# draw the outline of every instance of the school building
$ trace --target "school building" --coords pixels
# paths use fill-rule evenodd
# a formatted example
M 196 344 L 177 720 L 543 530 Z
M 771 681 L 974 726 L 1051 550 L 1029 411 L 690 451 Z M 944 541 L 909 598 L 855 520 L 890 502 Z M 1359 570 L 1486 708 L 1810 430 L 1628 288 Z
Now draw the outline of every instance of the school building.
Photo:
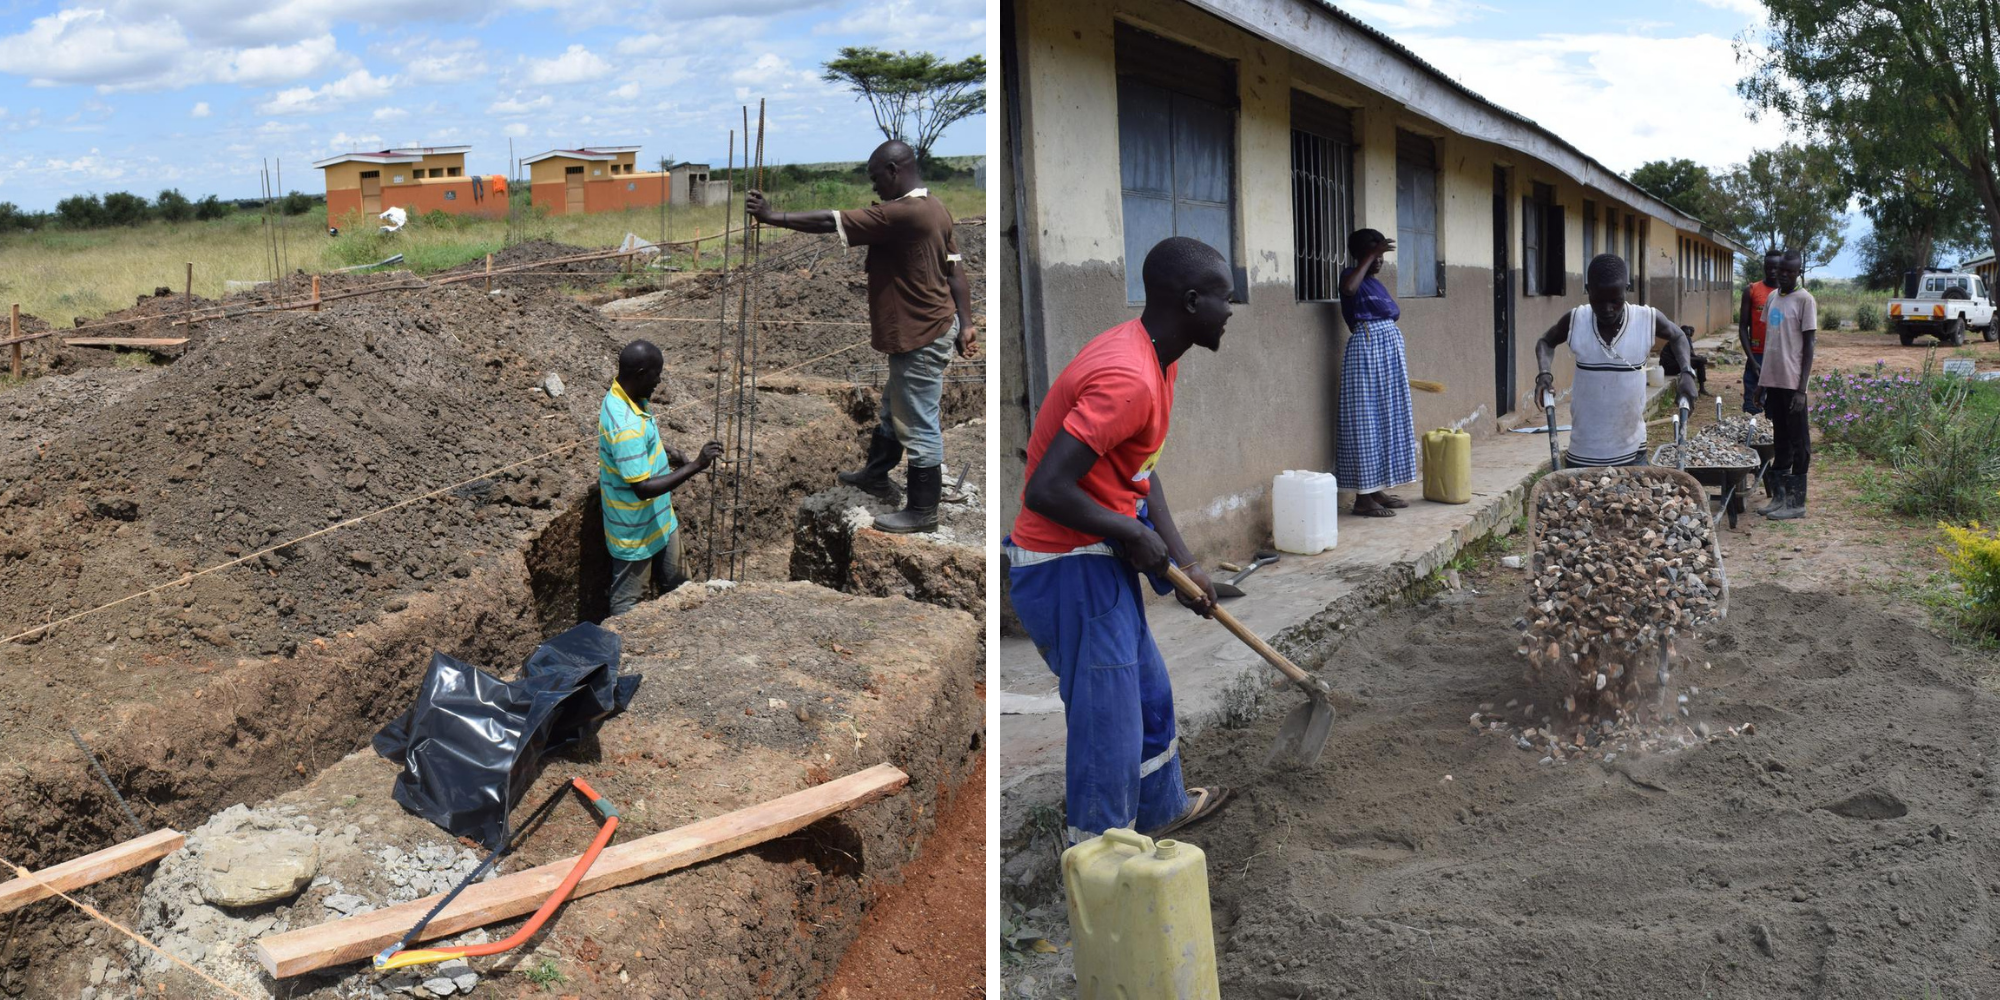
M 1474 94 L 1381 33 L 1317 0 L 1002 0 L 1002 316 L 997 353 L 1007 394 L 1001 402 L 1004 525 L 1017 514 L 1029 426 L 1049 384 L 1088 338 L 1142 311 L 1141 263 L 1148 248 L 1169 235 L 1195 236 L 1220 249 L 1235 268 L 1237 304 L 1218 355 L 1196 350 L 1182 361 L 1172 430 L 1162 458 L 1176 522 L 1195 551 L 1245 553 L 1268 537 L 1271 477 L 1284 469 L 1334 469 L 1341 357 L 1348 333 L 1338 311 L 1337 286 L 1350 230 L 1373 227 L 1398 241 L 1380 277 L 1399 296 L 1411 378 L 1444 382 L 1446 392 L 1413 394 L 1417 429 L 1454 425 L 1483 438 L 1540 417 L 1531 400 L 1535 339 L 1564 312 L 1584 303 L 1583 269 L 1595 253 L 1619 252 L 1632 267 L 1631 297 L 1704 334 L 1733 322 L 1731 275 L 1741 244 L 1657 200 L 1551 132 Z M 1573 368 L 1558 351 L 1557 385 L 1566 391 Z
M 637 146 L 607 146 L 542 152 L 521 161 L 529 167 L 532 203 L 553 215 L 581 214 L 660 205 L 671 200 L 669 172 L 640 172 L 636 167 Z
M 1969 260 L 1961 264 L 1959 270 L 1973 272 L 1982 278 L 1988 289 L 2000 288 L 2000 258 L 1991 252 L 1983 256 Z
M 349 213 L 359 213 L 362 226 L 390 207 L 401 207 L 413 216 L 439 210 L 452 214 L 504 215 L 507 211 L 507 183 L 503 176 L 467 176 L 463 163 L 470 146 L 455 146 L 398 148 L 380 151 L 345 153 L 314 162 L 313 166 L 324 171 L 328 224 L 338 227 Z

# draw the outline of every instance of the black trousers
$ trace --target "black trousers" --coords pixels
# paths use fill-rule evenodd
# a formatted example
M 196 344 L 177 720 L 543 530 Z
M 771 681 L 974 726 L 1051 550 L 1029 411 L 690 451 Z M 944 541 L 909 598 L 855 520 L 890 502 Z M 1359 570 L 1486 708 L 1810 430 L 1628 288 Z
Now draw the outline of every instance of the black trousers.
M 1793 401 L 1802 393 L 1798 390 L 1767 387 L 1764 410 L 1772 422 L 1774 434 L 1774 454 L 1772 472 L 1776 474 L 1806 475 L 1810 460 L 1810 427 L 1806 413 L 1793 413 Z

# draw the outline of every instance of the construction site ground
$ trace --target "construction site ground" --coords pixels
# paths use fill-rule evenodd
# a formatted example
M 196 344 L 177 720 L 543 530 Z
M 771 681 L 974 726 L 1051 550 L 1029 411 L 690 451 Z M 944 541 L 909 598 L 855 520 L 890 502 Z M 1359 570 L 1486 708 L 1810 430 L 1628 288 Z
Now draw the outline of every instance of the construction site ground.
M 1219 817 L 1176 836 L 1205 850 L 1223 996 L 1265 998 L 1981 997 L 2000 989 L 1991 940 L 2000 921 L 2000 847 L 1987 828 L 2000 783 L 1992 726 L 2000 715 L 2000 657 L 1955 633 L 1936 527 L 1886 511 L 1882 467 L 1831 448 L 1815 455 L 1809 517 L 1775 524 L 1749 514 L 1720 537 L 1733 591 L 1728 618 L 1684 646 L 1671 694 L 1688 696 L 1686 723 L 1648 751 L 1562 762 L 1512 739 L 1547 713 L 1552 693 L 1525 680 L 1518 630 L 1532 586 L 1502 559 L 1529 554 L 1522 531 L 1460 537 L 1426 561 L 1377 568 L 1405 582 L 1386 603 L 1330 615 L 1260 613 L 1297 597 L 1270 566 L 1249 579 L 1231 610 L 1332 684 L 1339 716 L 1325 758 L 1307 772 L 1262 764 L 1281 717 L 1300 697 L 1208 623 L 1161 599 L 1148 608 L 1177 685 L 1231 668 L 1255 680 L 1255 700 L 1191 692 L 1210 713 L 1182 725 L 1185 772 L 1190 784 L 1233 786 L 1240 797 Z M 1057 871 L 1062 731 L 1038 711 L 1043 692 L 1007 637 L 1003 702 L 1029 714 L 1003 714 L 1003 979 L 1010 997 L 1072 997 L 1072 948 Z M 1921 367 L 1924 351 L 1852 331 L 1823 334 L 1819 368 Z M 1740 366 L 1712 363 L 1707 384 L 1740 413 Z M 1404 531 L 1428 520 L 1342 521 L 1341 549 L 1388 525 Z M 1504 439 L 1475 446 L 1476 469 L 1493 448 L 1521 450 Z M 1984 343 L 1965 349 L 1986 368 L 2000 352 Z M 1537 460 L 1523 449 L 1518 481 L 1530 480 Z M 1697 429 L 1714 418 L 1707 398 L 1694 414 Z M 1022 759 L 1043 761 L 1041 774 L 1014 771 Z M 1653 428 L 1653 445 L 1672 439 L 1670 427 Z M 1336 552 L 1291 567 L 1307 573 Z
M 66 732 L 72 727 L 92 746 L 144 825 L 192 830 L 222 808 L 278 796 L 317 780 L 407 706 L 433 649 L 508 671 L 546 636 L 603 611 L 605 563 L 595 504 L 595 415 L 622 343 L 638 335 L 667 343 L 674 324 L 609 321 L 562 285 L 497 276 L 490 295 L 479 281 L 331 300 L 318 311 L 269 311 L 199 322 L 186 343 L 134 366 L 112 351 L 64 346 L 58 336 L 26 344 L 28 378 L 0 395 L 0 606 L 0 767 L 16 777 L 0 795 L 0 855 L 33 868 L 82 855 L 135 835 Z M 795 368 L 809 349 L 770 343 L 759 364 L 754 470 L 741 495 L 739 580 L 785 580 L 797 504 L 860 461 L 875 417 L 875 390 Z M 47 971 L 104 930 L 56 901 L 13 915 L 0 955 L 0 996 L 76 996 Z M 710 434 L 715 412 L 713 357 L 688 360 L 669 349 L 667 376 L 654 398 L 666 441 L 691 455 Z M 675 491 L 692 571 L 703 577 L 712 529 L 707 476 Z M 772 295 L 827 270 L 860 274 L 861 253 L 842 255 L 832 238 L 796 237 L 832 245 L 805 275 L 768 268 L 754 287 Z M 983 416 L 982 386 L 967 383 L 946 394 L 947 427 Z M 141 881 L 126 875 L 86 892 L 113 911 L 129 908 Z M 175 294 L 148 299 L 112 320 L 183 315 L 189 304 Z M 852 282 L 826 283 L 849 319 L 866 321 L 866 305 Z M 322 291 L 413 282 L 408 274 L 325 279 Z M 867 358 L 866 327 L 838 327 L 860 347 L 846 353 Z M 260 301 L 244 295 L 196 308 L 241 310 Z M 538 261 L 569 249 L 528 245 L 515 251 Z

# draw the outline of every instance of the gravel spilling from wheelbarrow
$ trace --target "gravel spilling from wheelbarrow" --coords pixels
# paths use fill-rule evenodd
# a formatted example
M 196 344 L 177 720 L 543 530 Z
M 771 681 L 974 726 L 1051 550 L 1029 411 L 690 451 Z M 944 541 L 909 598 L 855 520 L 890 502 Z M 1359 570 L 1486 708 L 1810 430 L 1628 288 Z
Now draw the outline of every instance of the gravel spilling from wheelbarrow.
M 1673 637 L 1719 616 L 1723 584 L 1721 568 L 1713 554 L 1712 522 L 1703 499 L 1668 483 L 1631 475 L 1587 475 L 1568 478 L 1559 488 L 1540 490 L 1534 504 L 1539 543 L 1533 566 L 1533 598 L 1519 650 L 1529 661 L 1531 675 L 1560 682 L 1566 692 L 1562 706 L 1572 719 L 1615 718 L 1636 701 L 1644 678 L 1657 675 L 1661 658 L 1674 658 Z

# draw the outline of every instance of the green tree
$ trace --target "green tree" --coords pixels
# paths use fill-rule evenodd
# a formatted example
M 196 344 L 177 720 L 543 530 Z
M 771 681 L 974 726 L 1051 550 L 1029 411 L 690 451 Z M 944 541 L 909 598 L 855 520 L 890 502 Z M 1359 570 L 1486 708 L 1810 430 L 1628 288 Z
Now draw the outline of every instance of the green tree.
M 1633 170 L 1627 177 L 1630 181 L 1675 209 L 1702 221 L 1724 228 L 1730 228 L 1728 215 L 1732 214 L 1717 176 L 1707 168 L 1688 159 L 1650 161 Z
M 1862 269 L 1858 279 L 1864 287 L 1879 290 L 1900 288 L 1903 271 L 1941 264 L 1951 264 L 1974 254 L 1983 231 L 1977 202 L 1964 185 L 1928 186 L 1916 172 L 1902 183 L 1876 190 L 1864 211 L 1871 224 L 1871 231 L 1860 239 L 1859 247 Z
M 56 217 L 65 228 L 80 229 L 99 227 L 104 224 L 105 213 L 101 202 L 95 194 L 75 195 L 57 202 Z
M 1722 178 L 1720 202 L 1732 206 L 1730 228 L 1756 246 L 1800 251 L 1808 269 L 1826 264 L 1838 254 L 1845 241 L 1846 211 L 1850 189 L 1830 148 L 1784 144 L 1773 150 L 1755 150 L 1746 162 L 1733 168 Z
M 146 222 L 151 216 L 150 204 L 144 197 L 127 192 L 114 192 L 104 196 L 102 201 L 105 224 L 116 226 L 135 226 Z
M 223 218 L 230 214 L 231 206 L 227 203 L 223 202 L 216 196 L 211 194 L 197 201 L 194 206 L 195 218 L 204 221 Z
M 1764 0 L 1769 25 L 1739 42 L 1739 59 L 1752 69 L 1738 84 L 1739 92 L 1760 112 L 1775 114 L 1797 134 L 1822 137 L 1873 136 L 1883 143 L 1882 153 L 1908 169 L 1939 162 L 1963 181 L 1980 203 L 1989 245 L 2000 246 L 2000 57 L 1996 57 L 1996 34 L 2000 34 L 2000 0 L 1931 0 L 1925 3 L 1888 3 L 1859 0 Z
M 16 205 L 10 202 L 0 202 L 0 233 L 26 228 L 28 217 L 21 212 Z
M 920 165 L 930 166 L 932 145 L 951 124 L 984 111 L 986 67 L 983 56 L 976 55 L 955 63 L 944 60 L 931 53 L 890 52 L 872 47 L 843 47 L 837 58 L 824 64 L 823 80 L 847 85 L 869 103 L 877 125 L 886 139 L 906 142 L 916 151 Z
M 185 222 L 193 217 L 194 213 L 193 203 L 176 189 L 167 189 L 160 192 L 154 203 L 156 215 L 162 220 L 171 223 Z
M 315 200 L 312 196 L 295 190 L 288 193 L 279 200 L 279 207 L 282 215 L 289 216 L 304 214 L 314 208 Z

